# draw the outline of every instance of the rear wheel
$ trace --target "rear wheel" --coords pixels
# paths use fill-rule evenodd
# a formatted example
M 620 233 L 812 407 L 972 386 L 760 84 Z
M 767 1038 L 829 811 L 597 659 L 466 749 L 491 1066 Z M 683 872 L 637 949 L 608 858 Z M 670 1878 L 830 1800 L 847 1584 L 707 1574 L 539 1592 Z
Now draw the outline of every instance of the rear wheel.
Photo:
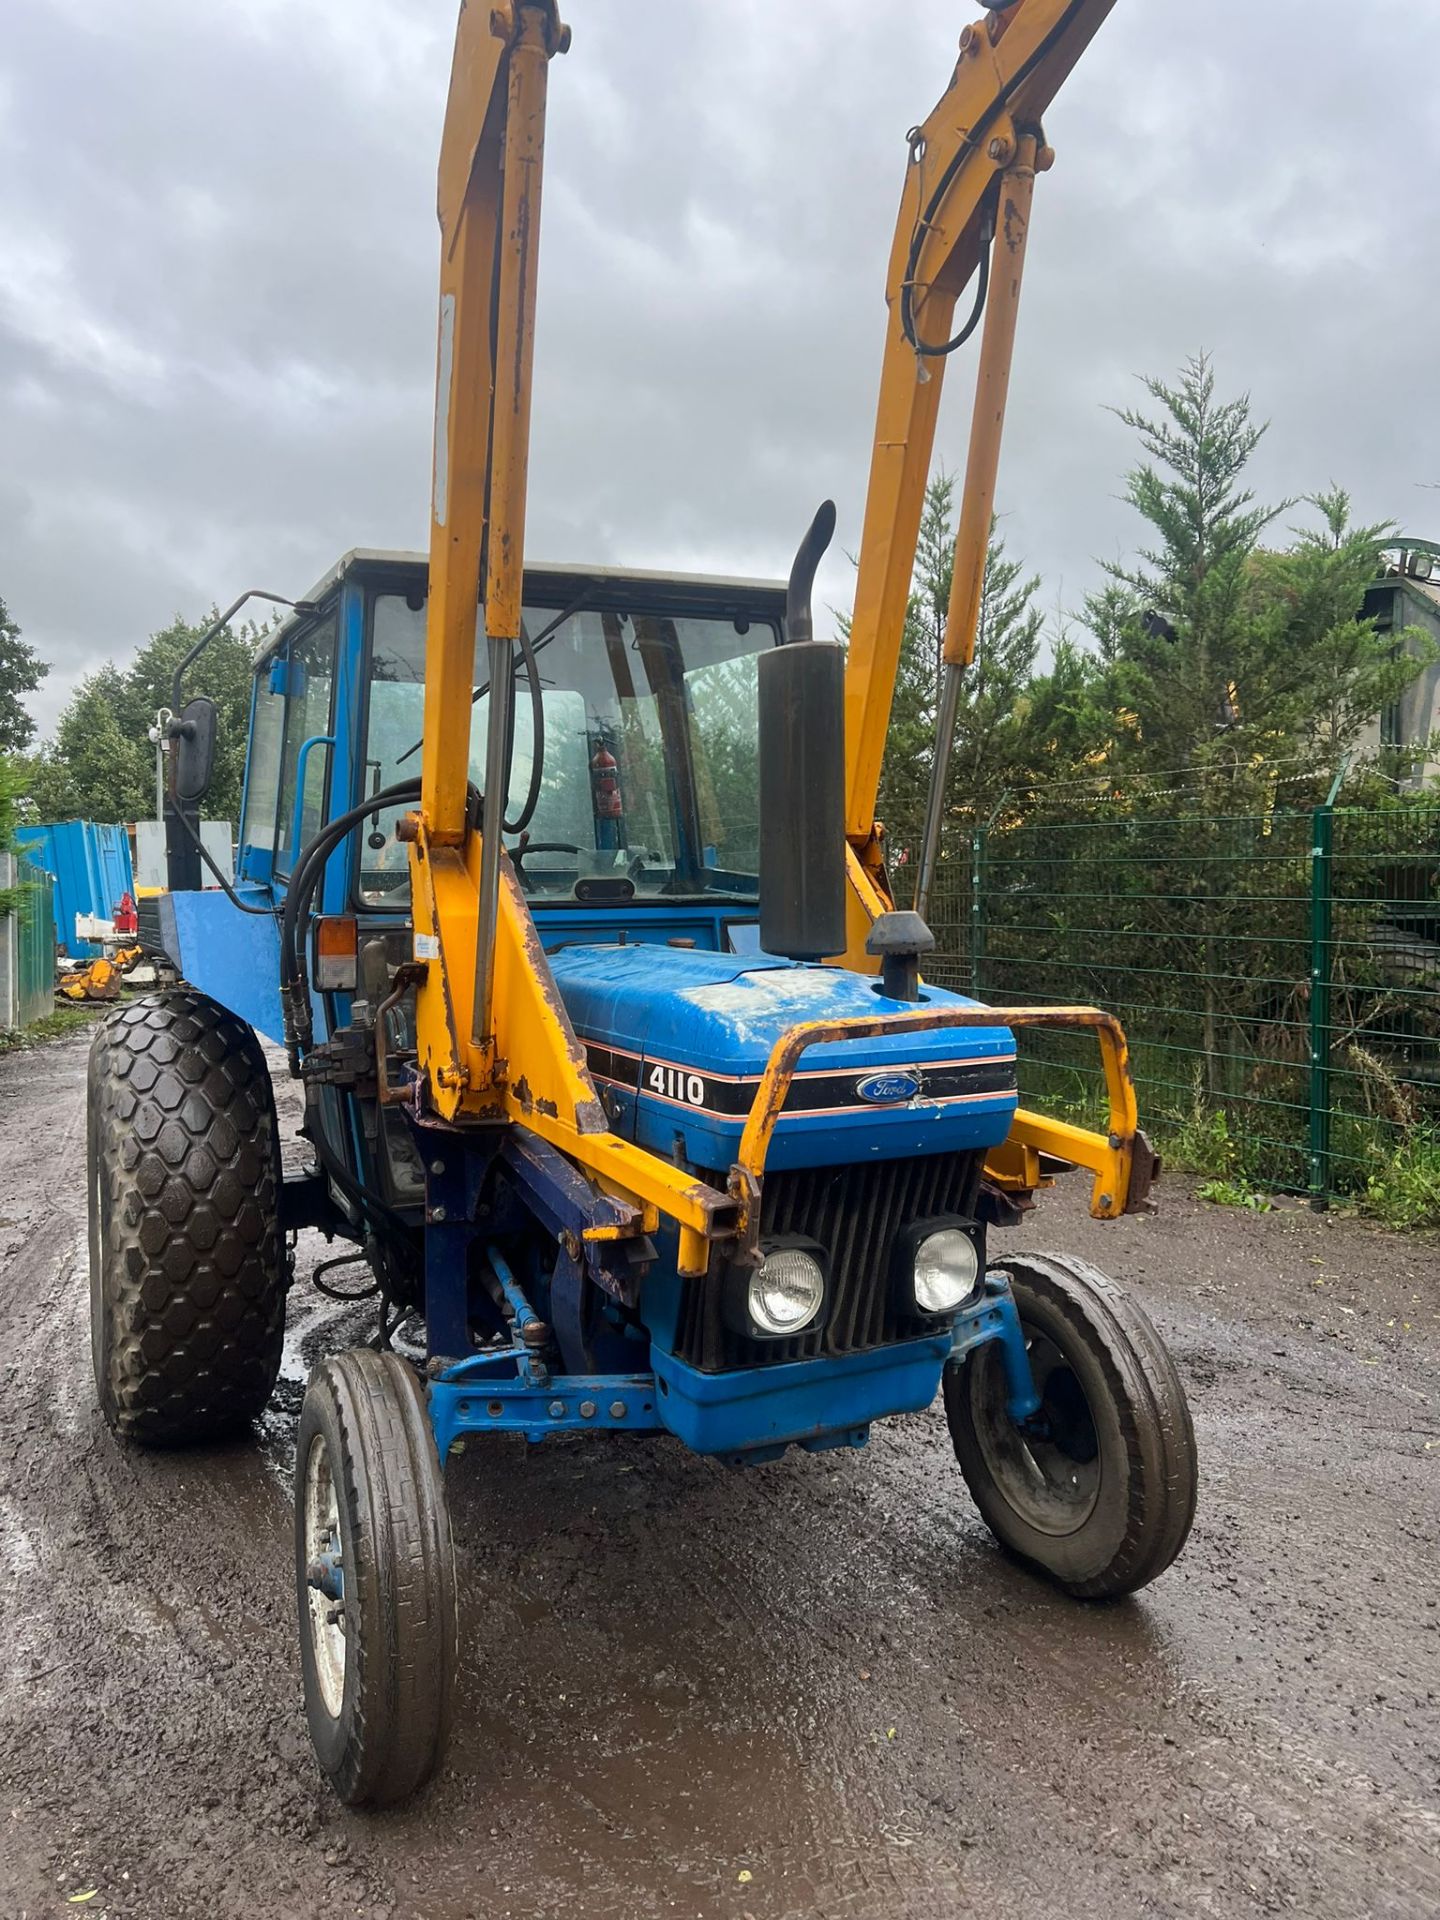
M 442 1759 L 449 1737 L 458 1634 L 455 1562 L 443 1478 L 421 1386 L 410 1368 L 396 1355 L 355 1348 L 325 1360 L 311 1375 L 300 1418 L 295 1479 L 297 1587 L 306 1715 L 317 1758 L 338 1797 L 349 1804 L 388 1805 L 404 1799 L 423 1784 Z
M 982 1516 L 1003 1545 L 1079 1598 L 1100 1599 L 1131 1593 L 1157 1577 L 1177 1557 L 1189 1532 L 1196 1500 L 1197 1466 L 1192 1424 L 1176 1368 L 1148 1317 L 1113 1281 L 1087 1262 L 1054 1255 L 1025 1255 L 996 1264 L 1009 1277 L 1042 1407 L 1034 1419 L 1019 1426 L 1009 1417 L 1003 1357 L 993 1341 L 946 1370 L 943 1398 L 957 1459 Z
M 278 1219 L 280 1160 L 273 1092 L 261 1046 L 249 1026 L 198 992 L 181 989 L 137 999 L 107 1019 L 94 1036 L 89 1062 L 87 1132 L 92 1357 L 100 1404 L 109 1423 L 121 1436 L 152 1446 L 208 1441 L 243 1427 L 263 1409 L 273 1391 L 282 1355 L 286 1271 Z

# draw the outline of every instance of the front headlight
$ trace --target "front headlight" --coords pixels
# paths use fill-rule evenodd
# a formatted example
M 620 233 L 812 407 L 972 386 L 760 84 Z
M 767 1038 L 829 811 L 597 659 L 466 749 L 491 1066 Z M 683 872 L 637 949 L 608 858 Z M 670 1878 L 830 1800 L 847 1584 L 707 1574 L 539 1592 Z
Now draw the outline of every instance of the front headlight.
M 973 1238 L 956 1228 L 944 1228 L 926 1235 L 916 1247 L 913 1275 L 913 1290 L 916 1307 L 923 1313 L 939 1315 L 954 1312 L 974 1290 L 980 1267 L 979 1254 Z
M 782 1336 L 800 1332 L 816 1318 L 823 1304 L 824 1276 L 819 1261 L 808 1252 L 794 1247 L 773 1250 L 767 1253 L 749 1281 L 747 1307 L 755 1327 L 767 1335 Z

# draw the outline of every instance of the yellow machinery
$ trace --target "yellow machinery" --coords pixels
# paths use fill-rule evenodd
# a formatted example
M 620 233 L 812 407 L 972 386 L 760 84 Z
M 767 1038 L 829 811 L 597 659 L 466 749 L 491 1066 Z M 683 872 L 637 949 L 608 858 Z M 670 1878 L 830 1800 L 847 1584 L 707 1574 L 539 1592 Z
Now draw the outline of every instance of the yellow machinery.
M 507 1115 L 538 1131 L 645 1218 L 656 1208 L 680 1225 L 683 1271 L 704 1271 L 714 1237 L 744 1230 L 750 1196 L 763 1173 L 764 1114 L 785 1074 L 778 1057 L 742 1148 L 729 1199 L 611 1133 L 501 843 L 502 781 L 487 781 L 489 809 L 478 823 L 466 816 L 477 581 L 483 606 L 491 685 L 510 684 L 519 640 L 527 464 L 548 63 L 570 43 L 553 2 L 489 7 L 467 0 L 461 11 L 440 167 L 441 277 L 422 799 L 409 823 L 418 956 L 429 953 L 417 994 L 420 1057 L 434 1110 L 449 1121 Z M 984 264 L 989 282 L 971 443 L 945 638 L 946 690 L 933 801 L 919 873 L 921 913 L 929 892 L 959 679 L 973 652 L 1035 176 L 1052 163 L 1039 118 L 1112 7 L 1114 0 L 1017 0 L 964 30 L 952 82 L 927 120 L 915 130 L 887 283 L 888 323 L 845 688 L 847 884 L 845 965 L 875 972 L 866 944 L 873 922 L 891 907 L 875 804 L 955 303 Z M 1111 1218 L 1142 1202 L 1151 1182 L 1119 1025 L 1092 1009 L 996 1009 L 994 1025 L 1089 1026 L 1103 1052 L 1112 1123 L 1104 1136 L 1022 1110 L 990 1165 L 994 1178 L 1016 1191 L 1039 1186 L 1041 1153 L 1091 1169 L 1096 1215 Z M 490 768 L 506 765 L 505 704 L 491 704 Z
M 1063 1162 L 1087 1170 L 1092 1213 L 1110 1219 L 1145 1205 L 1155 1163 L 1139 1131 L 1121 1027 L 1099 1008 L 985 1008 L 922 979 L 951 733 L 974 638 L 1035 179 L 1051 162 L 1040 119 L 1112 0 L 982 0 L 939 105 L 914 132 L 887 285 L 888 323 L 849 654 L 814 638 L 809 590 L 836 516 L 827 501 L 800 546 L 788 584 L 526 563 L 526 477 L 548 74 L 570 39 L 552 0 L 467 0 L 461 9 L 439 172 L 441 267 L 430 554 L 352 552 L 281 622 L 258 661 L 237 882 L 199 890 L 195 814 L 209 780 L 216 712 L 207 700 L 173 691 L 170 824 L 196 875 L 160 898 L 161 933 L 185 988 L 133 1003 L 104 1023 L 91 1060 L 92 1329 L 100 1404 L 122 1436 L 154 1445 L 210 1438 L 255 1416 L 274 1388 L 283 1344 L 288 1232 L 313 1225 L 352 1241 L 378 1306 L 376 1342 L 324 1358 L 307 1386 L 296 1447 L 296 1551 L 306 1712 L 320 1766 L 347 1802 L 400 1800 L 438 1763 L 453 1707 L 457 1588 L 442 1469 L 462 1436 L 648 1432 L 741 1466 L 800 1449 L 864 1445 L 874 1421 L 944 1401 L 955 1457 L 984 1520 L 1011 1551 L 1081 1599 L 1130 1593 L 1162 1573 L 1185 1543 L 1196 1495 L 1194 1440 L 1175 1368 L 1138 1305 L 1084 1262 L 988 1250 Z M 895 911 L 875 798 L 944 373 L 950 354 L 978 331 L 977 393 L 945 646 L 944 705 L 914 911 Z M 1090 1031 L 1101 1050 L 1111 1114 L 1103 1135 L 1019 1107 L 1016 1034 L 1034 1026 Z M 260 1032 L 283 1042 L 304 1091 L 309 1166 L 284 1173 Z M 973 315 L 955 332 L 956 303 L 974 281 Z
M 59 975 L 56 987 L 57 996 L 71 1002 L 110 1002 L 119 999 L 121 978 L 143 958 L 143 949 L 136 945 L 98 957 L 83 967 L 77 967 Z

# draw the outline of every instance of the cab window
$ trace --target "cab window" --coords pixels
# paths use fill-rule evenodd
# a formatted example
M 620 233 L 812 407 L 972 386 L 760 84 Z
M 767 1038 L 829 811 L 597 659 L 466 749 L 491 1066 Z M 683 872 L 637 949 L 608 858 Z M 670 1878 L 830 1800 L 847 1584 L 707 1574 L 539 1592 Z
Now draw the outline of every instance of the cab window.
M 240 876 L 263 883 L 270 878 L 274 851 L 279 779 L 285 720 L 285 702 L 282 691 L 285 675 L 284 653 L 263 663 L 256 678 L 240 844 Z
M 331 748 L 320 743 L 330 734 L 337 626 L 334 614 L 290 642 L 285 672 L 285 714 L 275 830 L 274 873 L 289 874 L 297 854 L 323 824 Z M 300 797 L 297 833 L 297 793 Z
M 770 623 L 729 618 L 527 606 L 522 614 L 542 688 L 538 731 L 528 671 L 517 648 L 512 757 L 506 817 L 519 822 L 530 807 L 523 837 L 507 829 L 506 840 L 528 893 L 536 902 L 597 898 L 718 898 L 753 901 L 758 892 L 757 655 L 779 640 Z M 417 596 L 380 592 L 373 599 L 366 779 L 371 792 L 420 773 L 426 611 Z M 397 810 L 378 811 L 362 836 L 359 893 L 362 903 L 404 905 L 408 897 L 408 853 L 393 836 Z M 483 781 L 488 702 L 483 636 L 476 635 L 469 778 Z

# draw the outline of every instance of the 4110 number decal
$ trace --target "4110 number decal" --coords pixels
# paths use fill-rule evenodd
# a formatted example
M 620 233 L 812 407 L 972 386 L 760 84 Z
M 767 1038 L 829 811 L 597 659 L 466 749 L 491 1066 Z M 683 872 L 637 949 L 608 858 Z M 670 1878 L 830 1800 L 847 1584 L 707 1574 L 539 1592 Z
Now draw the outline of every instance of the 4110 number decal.
M 651 1091 L 663 1097 L 695 1106 L 705 1106 L 706 1089 L 702 1076 L 658 1063 L 649 1069 L 646 1078 L 647 1085 Z

